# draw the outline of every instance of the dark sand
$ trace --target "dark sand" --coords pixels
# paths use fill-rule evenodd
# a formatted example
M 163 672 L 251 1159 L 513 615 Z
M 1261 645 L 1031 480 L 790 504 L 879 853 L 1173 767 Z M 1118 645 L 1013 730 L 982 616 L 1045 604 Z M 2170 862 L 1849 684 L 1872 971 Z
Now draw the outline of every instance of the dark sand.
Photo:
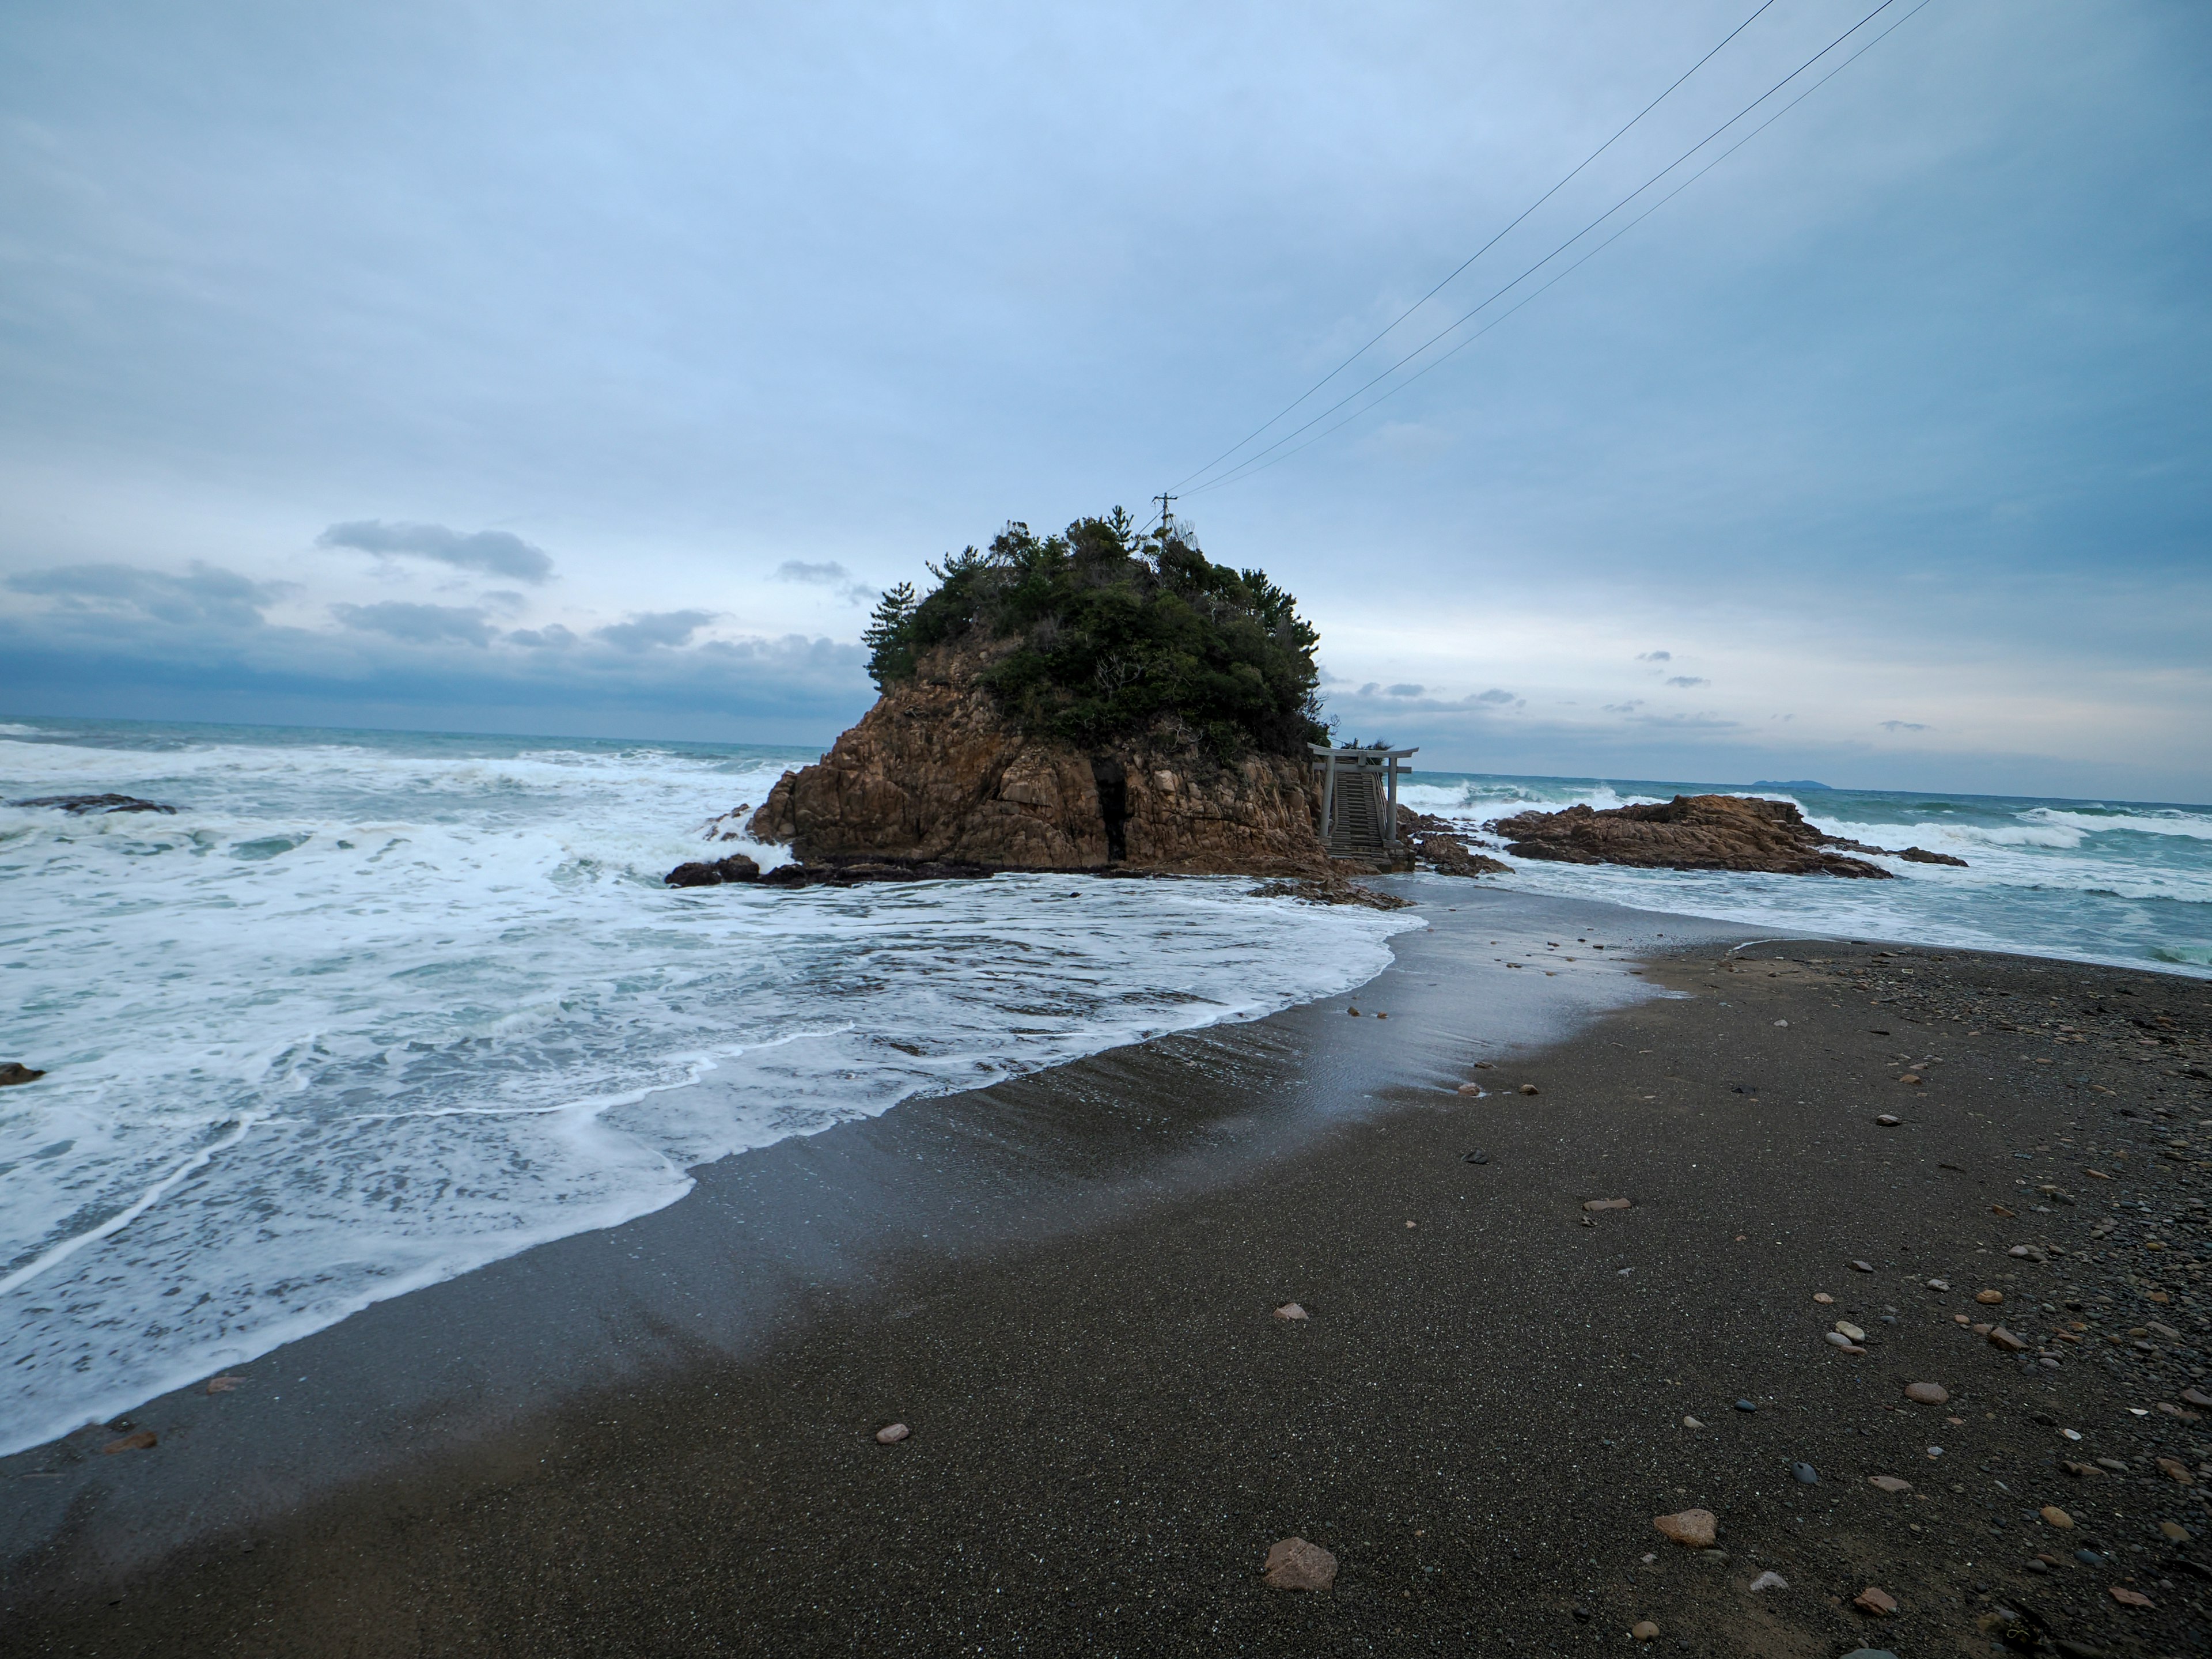
M 2015 958 L 1808 942 L 1719 945 L 1747 932 L 1496 896 L 1401 942 L 1399 964 L 1352 999 L 1149 1045 L 731 1161 L 673 1209 L 389 1304 L 246 1367 L 235 1391 L 167 1395 L 131 1417 L 161 1444 L 103 1457 L 104 1429 L 10 1459 L 7 1652 L 103 1654 L 1295 1653 L 1582 1651 L 1656 1620 L 1659 1651 L 1772 1655 L 1989 1653 L 2001 1607 L 2042 1621 L 2047 1651 L 2204 1652 L 2212 1599 L 2205 1535 L 2212 1413 L 2163 1409 L 2207 1376 L 2205 1169 L 2212 1153 L 2212 984 Z M 1648 977 L 1689 994 L 1618 1007 L 1551 1047 L 1506 1058 L 1555 994 L 1598 1008 L 1634 988 L 1576 935 L 1639 946 Z M 1270 1592 L 1257 1577 L 1269 1543 L 1295 1533 L 1335 1552 L 1342 1571 L 1326 1594 Z M 1508 970 L 1486 943 L 1534 916 L 1571 923 L 1535 966 Z M 1725 1559 L 1667 1544 L 1651 1517 L 1697 1504 L 1718 1513 Z M 2028 1352 L 2008 1356 L 1953 1321 L 1987 1286 Z M 1864 1358 L 1822 1340 L 1838 1316 L 1870 1334 Z M 1900 1604 L 1886 1620 L 1850 1608 L 1870 1583 Z M 1706 941 L 1672 958 L 1650 949 L 1660 929 Z M 1901 1397 L 1916 1379 L 1949 1389 L 1943 1407 Z M 2125 1467 L 2083 1479 L 2059 1468 L 2103 1457 Z

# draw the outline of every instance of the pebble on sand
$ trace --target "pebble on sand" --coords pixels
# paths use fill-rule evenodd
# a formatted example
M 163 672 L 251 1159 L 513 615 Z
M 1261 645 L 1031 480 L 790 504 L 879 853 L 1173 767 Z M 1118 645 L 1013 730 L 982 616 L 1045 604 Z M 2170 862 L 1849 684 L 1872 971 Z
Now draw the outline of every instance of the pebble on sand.
M 1853 1259 L 1848 1265 L 1854 1270 L 1863 1273 L 1871 1273 L 1875 1270 L 1870 1262 L 1863 1260 Z
M 1624 1198 L 1586 1200 L 1582 1207 L 1587 1212 L 1601 1212 L 1627 1209 L 1632 1206 L 1632 1201 Z
M 1976 1292 L 1975 1299 L 1978 1303 L 1986 1305 L 1999 1305 L 2005 1300 L 2002 1291 L 1993 1289 L 1985 1289 Z
M 1905 1397 L 1918 1403 L 1937 1405 L 1945 1404 L 1949 1397 L 1948 1392 L 1941 1384 L 1930 1382 L 1915 1382 L 1905 1386 L 1904 1392 Z
M 2042 1520 L 2047 1524 L 2061 1529 L 2071 1529 L 2074 1525 L 2073 1519 L 2068 1512 L 2055 1505 L 2046 1505 L 2042 1507 L 2039 1513 Z
M 1461 1096 L 1475 1097 L 1481 1097 L 1485 1092 L 1479 1084 L 1470 1082 L 1458 1085 L 1457 1091 Z
M 1844 1353 L 1863 1357 L 1866 1353 L 1866 1350 L 1841 1332 L 1831 1331 L 1824 1334 L 1825 1340 Z
M 1991 1328 L 1985 1339 L 1992 1345 L 2008 1352 L 2025 1352 L 2030 1345 L 2000 1325 Z
M 1862 1342 L 1866 1339 L 1863 1329 L 1847 1321 L 1838 1321 L 1832 1328 L 1854 1342 Z
M 1285 1590 L 1327 1590 L 1332 1587 L 1337 1571 L 1337 1558 L 1325 1548 L 1295 1536 L 1279 1540 L 1271 1546 L 1262 1570 L 1265 1583 L 1272 1589 Z
M 1900 1076 L 1899 1080 L 1902 1085 L 1916 1086 L 1921 1085 L 1922 1079 L 1917 1073 L 1908 1073 Z
M 1826 1305 L 1832 1304 L 1834 1299 L 1832 1295 L 1824 1291 L 1814 1293 L 1813 1298 L 1816 1304 Z
M 1931 1279 L 1926 1281 L 1926 1287 L 1936 1291 L 1948 1292 L 1951 1287 L 1948 1281 L 1939 1279 Z
M 1887 1475 L 1869 1476 L 1869 1483 L 1886 1493 L 1899 1494 L 1914 1490 L 1911 1483 L 1897 1477 Z
M 2186 1543 L 2191 1540 L 2192 1535 L 2187 1528 L 2175 1522 L 2167 1521 L 2160 1523 L 2160 1533 L 2170 1540 L 2176 1543 Z
M 153 1448 L 158 1444 L 157 1433 L 149 1430 L 143 1430 L 106 1443 L 100 1449 L 103 1455 L 111 1455 Z
M 1673 1514 L 1654 1517 L 1653 1525 L 1672 1541 L 1686 1548 L 1710 1549 L 1716 1542 L 1717 1521 L 1712 1511 L 1693 1508 Z
M 1289 1302 L 1273 1310 L 1273 1317 L 1286 1321 L 1305 1321 L 1309 1319 L 1308 1312 L 1299 1304 L 1295 1302 Z
M 2212 1395 L 2196 1387 L 2188 1387 L 2182 1389 L 2179 1395 L 2180 1400 L 2187 1404 L 2202 1407 L 2212 1408 Z
M 1802 1485 L 1818 1485 L 1820 1480 L 1817 1472 L 1811 1464 L 1801 1461 L 1792 1464 L 1793 1477 Z
M 881 1444 L 894 1444 L 904 1440 L 910 1435 L 911 1430 L 902 1423 L 893 1423 L 878 1431 L 874 1437 Z
M 1883 1127 L 1900 1127 L 1902 1120 L 1894 1115 L 1885 1113 L 1876 1115 L 1874 1121 L 1878 1125 Z
M 2194 1485 L 2193 1479 L 2186 1465 L 2172 1457 L 2161 1456 L 2155 1460 L 2158 1468 L 2173 1480 L 2182 1485 Z
M 1686 1416 L 1681 1419 L 1682 1426 L 1691 1429 L 1701 1429 L 1705 1426 L 1701 1420 L 1693 1416 Z
M 1763 1572 L 1748 1584 L 1748 1589 L 1756 1593 L 1774 1589 L 1788 1589 L 1788 1582 L 1778 1573 L 1770 1570 Z
M 1518 1086 L 1518 1092 L 1524 1096 L 1537 1096 L 1540 1091 L 1537 1086 L 1532 1084 L 1525 1083 Z
M 1895 1613 L 1899 1604 L 1887 1592 L 1877 1587 L 1869 1586 L 1855 1597 L 1853 1605 L 1868 1613 L 1880 1616 L 1887 1616 Z
M 2109 1593 L 2114 1601 L 2125 1607 L 2145 1608 L 2154 1608 L 2156 1604 L 2149 1597 L 2124 1587 L 2114 1586 L 2109 1588 Z
M 1649 1642 L 1656 1638 L 1660 1633 L 1660 1628 L 1654 1620 L 1644 1620 L 1632 1626 L 1630 1634 L 1634 1640 Z

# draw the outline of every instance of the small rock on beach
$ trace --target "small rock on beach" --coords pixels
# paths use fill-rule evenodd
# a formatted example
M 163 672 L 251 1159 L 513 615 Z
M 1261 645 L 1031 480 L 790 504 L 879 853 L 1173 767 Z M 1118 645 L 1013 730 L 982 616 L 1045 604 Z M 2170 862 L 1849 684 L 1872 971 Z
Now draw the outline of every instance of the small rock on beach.
M 1262 1571 L 1265 1583 L 1272 1589 L 1285 1590 L 1328 1590 L 1332 1587 L 1338 1568 L 1337 1558 L 1325 1548 L 1295 1536 L 1279 1540 L 1271 1546 Z
M 1916 1382 L 1906 1385 L 1904 1390 L 1905 1396 L 1918 1403 L 1937 1405 L 1946 1403 L 1949 1397 L 1946 1389 L 1939 1383 L 1926 1382 Z
M 908 1437 L 911 1431 L 904 1423 L 893 1423 L 878 1431 L 874 1437 L 879 1443 L 887 1444 L 897 1443 Z
M 1582 1207 L 1587 1212 L 1601 1212 L 1626 1209 L 1632 1206 L 1631 1200 L 1623 1198 L 1586 1200 Z
M 1632 1626 L 1630 1633 L 1632 1638 L 1640 1641 L 1650 1641 L 1656 1639 L 1660 1633 L 1660 1627 L 1653 1621 L 1647 1620 L 1639 1621 Z
M 1653 1525 L 1672 1541 L 1686 1547 L 1699 1549 L 1711 1548 L 1717 1540 L 1717 1517 L 1710 1510 L 1695 1508 L 1654 1518 Z
M 1776 1589 L 1786 1590 L 1789 1587 L 1787 1581 L 1778 1573 L 1770 1570 L 1763 1572 L 1750 1583 L 1747 1588 L 1753 1592 L 1759 1593 Z
M 1910 1492 L 1913 1489 L 1911 1483 L 1897 1477 L 1887 1475 L 1869 1476 L 1869 1482 L 1882 1492 L 1892 1494 L 1898 1494 Z
M 1309 1320 L 1308 1312 L 1294 1301 L 1278 1307 L 1273 1310 L 1273 1316 L 1280 1320 L 1297 1322 Z
M 1853 1605 L 1869 1613 L 1880 1616 L 1887 1616 L 1896 1613 L 1898 1604 L 1887 1592 L 1877 1587 L 1869 1586 L 1854 1598 Z

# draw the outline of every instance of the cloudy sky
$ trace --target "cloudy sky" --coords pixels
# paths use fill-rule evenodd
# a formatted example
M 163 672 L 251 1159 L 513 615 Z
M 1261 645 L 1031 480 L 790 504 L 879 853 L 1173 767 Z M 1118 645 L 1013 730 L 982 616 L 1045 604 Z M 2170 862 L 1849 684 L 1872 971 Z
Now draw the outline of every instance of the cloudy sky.
M 1177 5 L 113 4 L 0 9 L 0 711 L 770 741 L 826 741 L 869 701 L 856 641 L 872 592 L 1015 517 L 1042 527 L 1182 484 L 1177 509 L 1215 558 L 1268 568 L 1316 622 L 1344 732 L 1420 744 L 1433 763 L 1481 770 L 2211 799 L 2212 9 L 2167 0 L 1899 0 L 1671 172 L 1662 172 L 1880 3 L 1774 0 L 1721 52 L 1319 394 L 1209 472 L 1205 467 L 1388 327 L 1758 9 L 1758 0 Z M 1332 416 L 1304 423 L 1472 311 L 1473 319 Z

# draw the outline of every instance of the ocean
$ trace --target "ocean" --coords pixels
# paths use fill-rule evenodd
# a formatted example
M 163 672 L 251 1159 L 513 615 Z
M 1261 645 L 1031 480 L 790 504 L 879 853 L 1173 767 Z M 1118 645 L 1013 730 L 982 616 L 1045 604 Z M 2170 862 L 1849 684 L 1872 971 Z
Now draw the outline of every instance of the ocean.
M 114 791 L 173 804 L 176 813 L 70 817 L 52 809 L 0 806 L 0 1055 L 49 1071 L 37 1085 L 0 1091 L 0 1451 L 27 1447 L 329 1325 L 363 1306 L 556 1237 L 619 1223 L 679 1199 L 701 1163 L 1167 1031 L 1261 1015 L 1364 983 L 1389 961 L 1389 939 L 1419 916 L 1249 898 L 1247 879 L 1099 882 L 1042 875 L 839 890 L 666 890 L 661 874 L 706 849 L 778 852 L 709 840 L 813 750 L 26 719 L 0 725 L 0 800 Z M 1797 798 L 1822 827 L 1881 845 L 1917 844 L 1966 856 L 1966 871 L 1901 864 L 1893 883 L 1519 866 L 1510 885 L 1790 930 L 2019 951 L 2212 973 L 2212 810 L 2182 806 L 1812 792 Z M 1681 785 L 1417 774 L 1407 804 L 1474 824 L 1522 805 L 1662 799 Z M 1417 896 L 1466 890 L 1449 878 L 1408 878 Z

